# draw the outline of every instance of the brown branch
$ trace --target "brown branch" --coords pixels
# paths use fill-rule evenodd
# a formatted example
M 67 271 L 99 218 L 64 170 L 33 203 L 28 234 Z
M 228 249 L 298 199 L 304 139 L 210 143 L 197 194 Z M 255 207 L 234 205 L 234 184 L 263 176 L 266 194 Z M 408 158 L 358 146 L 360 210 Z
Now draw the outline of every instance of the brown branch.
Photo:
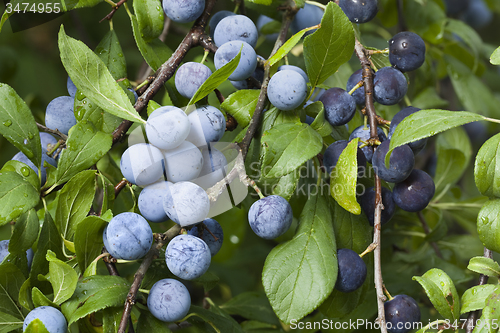
M 39 130 L 53 134 L 59 136 L 62 140 L 66 141 L 68 137 L 68 136 L 62 133 L 58 130 L 54 130 L 47 127 L 38 123 L 36 123 Z
M 98 22 L 101 23 L 105 20 L 111 20 L 115 13 L 127 0 L 120 0 L 113 8 L 111 12 Z
M 243 139 L 239 145 L 242 151 L 243 160 L 245 159 L 251 142 L 259 126 L 261 115 L 267 101 L 267 88 L 270 77 L 270 67 L 268 64 L 264 66 L 264 76 L 255 110 L 245 135 Z M 285 42 L 289 27 L 294 17 L 298 10 L 296 7 L 287 7 L 282 24 L 280 32 L 270 56 L 271 58 Z
M 374 253 L 374 279 L 377 297 L 378 319 L 382 333 L 387 333 L 384 305 L 386 298 L 383 291 L 383 283 L 381 263 L 381 212 L 383 208 L 381 192 L 381 180 L 375 173 L 375 201 L 374 224 L 374 231 L 373 242 L 376 246 Z M 365 106 L 370 128 L 371 139 L 379 141 L 377 130 L 378 121 L 374 105 L 374 98 L 373 93 L 374 89 L 373 78 L 373 72 L 371 68 L 371 63 L 362 44 L 356 38 L 355 45 L 355 53 L 359 60 L 363 70 L 363 79 L 365 90 Z
M 427 236 L 430 232 L 430 230 L 428 225 L 426 221 L 424 216 L 423 216 L 422 212 L 417 212 L 417 215 L 419 219 L 420 220 L 425 233 Z M 439 258 L 443 259 L 442 253 L 441 252 L 436 242 L 430 242 L 430 243 L 434 250 L 436 254 Z
M 116 259 L 115 259 L 107 256 L 102 258 L 110 275 L 117 276 L 119 276 L 119 274 L 115 264 L 116 263 Z M 103 253 L 104 253 L 108 252 L 106 248 L 104 246 L 102 252 Z
M 215 4 L 216 0 L 207 0 L 204 12 L 196 21 L 170 58 L 158 69 L 154 75 L 155 78 L 138 99 L 134 106 L 135 110 L 140 114 L 146 108 L 149 101 L 160 91 L 163 86 L 174 74 L 189 50 L 194 47 L 200 45 L 209 50 L 214 48 L 209 45 L 213 44 L 212 40 L 206 34 L 204 30 L 211 12 Z M 130 127 L 134 123 L 125 119 L 113 132 L 113 145 L 121 141 L 121 140 Z
M 466 323 L 465 322 L 466 333 L 471 333 L 475 327 L 477 318 L 479 315 L 480 310 L 476 310 L 469 313 Z M 478 285 L 484 285 L 486 284 L 488 280 L 488 276 L 486 275 L 481 274 L 479 278 L 479 279 Z M 493 257 L 492 251 L 485 247 L 484 248 L 484 257 L 492 259 Z
M 157 258 L 159 254 L 159 250 L 173 238 L 178 235 L 181 228 L 179 225 L 175 225 L 167 231 L 165 233 L 161 234 L 156 243 L 150 250 L 143 259 L 142 263 L 137 271 L 134 276 L 134 280 L 132 284 L 126 299 L 124 307 L 124 311 L 118 329 L 118 333 L 125 333 L 133 305 L 135 304 L 135 299 L 141 284 L 146 273 L 155 258 Z
M 117 197 L 117 196 L 126 185 L 132 186 L 132 184 L 128 181 L 124 179 L 125 180 L 121 180 L 114 188 L 115 193 L 115 197 Z

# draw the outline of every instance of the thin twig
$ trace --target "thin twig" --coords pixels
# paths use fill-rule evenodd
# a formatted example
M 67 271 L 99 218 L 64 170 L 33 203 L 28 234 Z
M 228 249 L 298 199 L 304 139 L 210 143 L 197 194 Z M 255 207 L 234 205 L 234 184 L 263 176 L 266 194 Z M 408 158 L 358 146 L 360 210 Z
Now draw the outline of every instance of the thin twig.
M 465 322 L 466 333 L 471 333 L 475 327 L 477 318 L 479 315 L 480 310 L 476 310 L 469 313 L 466 323 Z M 484 285 L 486 284 L 488 280 L 488 276 L 486 275 L 481 274 L 479 278 L 479 279 L 478 285 Z M 492 259 L 493 257 L 492 251 L 485 247 L 484 248 L 484 257 Z
M 125 333 L 128 321 L 139 289 L 145 275 L 148 269 L 152 263 L 154 259 L 158 257 L 159 250 L 173 238 L 178 235 L 181 228 L 179 225 L 175 225 L 167 231 L 160 236 L 157 242 L 150 250 L 143 259 L 142 263 L 137 271 L 134 276 L 134 280 L 132 284 L 126 299 L 124 307 L 124 311 L 118 329 L 118 333 Z
M 375 173 L 375 201 L 374 224 L 374 231 L 373 242 L 376 246 L 374 253 L 374 279 L 377 297 L 378 319 L 382 333 L 387 333 L 385 317 L 384 302 L 386 298 L 383 291 L 383 283 L 381 263 L 381 212 L 383 208 L 381 192 L 381 180 Z M 366 51 L 362 44 L 356 39 L 355 44 L 355 53 L 359 60 L 363 70 L 363 79 L 365 90 L 365 106 L 370 128 L 371 139 L 379 141 L 377 130 L 378 121 L 374 105 L 374 98 L 373 93 L 374 89 L 373 80 L 373 72 L 371 68 L 371 63 L 365 52 Z
M 131 183 L 124 179 L 125 180 L 121 180 L 114 188 L 115 193 L 115 197 L 117 197 L 117 196 L 124 187 L 128 184 L 129 186 L 133 185 Z
M 240 144 L 242 152 L 243 159 L 245 159 L 251 142 L 259 126 L 261 115 L 267 101 L 267 88 L 270 77 L 270 69 L 269 65 L 264 65 L 264 76 L 256 107 L 246 133 Z M 285 13 L 280 32 L 270 56 L 271 58 L 285 42 L 289 27 L 298 10 L 296 7 L 289 6 Z
M 119 8 L 119 7 L 123 5 L 127 0 L 120 0 L 116 5 L 111 11 L 111 12 L 98 22 L 101 23 L 105 20 L 111 20 L 115 13 Z
M 376 114 L 375 116 L 377 121 L 379 125 L 390 125 L 391 123 L 391 121 L 385 119 Z M 367 115 L 367 113 L 366 108 L 362 108 L 361 111 L 363 115 Z
M 425 233 L 428 235 L 430 232 L 429 226 L 428 225 L 426 221 L 424 216 L 423 216 L 422 212 L 417 212 L 418 217 L 421 222 L 422 225 Z M 442 253 L 441 252 L 436 242 L 430 242 L 430 243 L 434 250 L 436 254 L 439 258 L 443 259 Z
M 58 130 L 54 130 L 47 127 L 38 123 L 36 123 L 39 130 L 53 134 L 59 136 L 62 140 L 66 141 L 68 137 L 68 136 L 62 133 Z
M 108 269 L 109 274 L 115 276 L 119 276 L 119 274 L 115 264 L 117 259 L 111 258 L 108 256 L 104 256 L 102 259 L 105 264 L 107 269 Z M 104 253 L 108 252 L 106 248 L 104 246 L 102 252 L 103 253 Z

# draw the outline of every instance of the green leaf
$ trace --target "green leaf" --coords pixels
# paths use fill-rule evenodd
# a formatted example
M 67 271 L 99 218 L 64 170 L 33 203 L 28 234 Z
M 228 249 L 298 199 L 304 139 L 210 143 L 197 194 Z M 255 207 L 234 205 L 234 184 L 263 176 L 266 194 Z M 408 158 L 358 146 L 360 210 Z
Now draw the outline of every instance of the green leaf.
M 233 59 L 210 75 L 205 81 L 198 89 L 193 96 L 187 105 L 192 105 L 200 100 L 216 89 L 221 83 L 225 82 L 238 66 L 241 58 L 241 51 L 243 45 L 238 53 Z
M 23 213 L 32 208 L 38 203 L 40 199 L 38 191 L 36 191 L 30 183 L 23 179 L 23 177 L 16 172 L 2 172 L 0 175 L 0 226 L 12 221 Z
M 466 132 L 462 127 L 456 127 L 438 135 L 436 142 L 436 146 L 437 164 L 434 179 L 436 189 L 436 193 L 440 193 L 445 187 L 454 185 L 462 176 L 469 164 L 472 152 L 472 148 L 469 137 Z
M 133 5 L 134 11 L 137 18 L 138 23 L 139 31 L 142 37 L 145 41 L 149 41 L 158 37 L 159 37 L 163 30 L 164 22 L 164 13 L 162 9 L 162 5 L 160 1 L 156 0 L 134 0 Z
M 202 284 L 203 286 L 204 292 L 207 293 L 215 287 L 219 283 L 220 279 L 218 276 L 213 273 L 209 271 L 208 271 L 198 278 L 191 280 L 191 281 Z
M 311 127 L 316 131 L 323 137 L 328 136 L 333 132 L 333 127 L 325 118 L 325 112 L 324 108 L 323 103 L 318 101 L 310 104 L 306 107 L 306 113 L 315 113 L 318 111 L 316 116 L 314 120 L 311 124 Z
M 485 284 L 487 285 L 480 285 L 472 287 L 466 290 L 462 296 L 461 301 L 461 309 L 460 313 L 462 314 L 477 310 L 482 310 L 485 306 L 485 302 L 488 297 L 492 294 L 496 287 L 495 285 Z
M 481 318 L 477 322 L 477 324 L 473 332 L 483 332 L 494 333 L 498 331 L 498 318 L 500 318 L 500 309 L 499 305 L 500 301 L 500 288 L 498 284 L 489 297 L 486 298 L 485 305 L 486 305 L 483 310 Z
M 36 287 L 33 287 L 31 290 L 32 298 L 35 309 L 36 307 L 45 306 L 51 306 L 57 308 L 58 308 L 58 305 L 53 302 L 46 296 Z
M 231 315 L 239 315 L 245 318 L 276 325 L 281 325 L 273 310 L 264 292 L 245 292 L 234 297 L 224 304 L 219 307 Z
M 308 76 L 312 87 L 322 83 L 329 77 L 335 73 L 341 65 L 349 60 L 353 54 L 355 41 L 353 28 L 351 23 L 340 7 L 331 1 L 327 6 L 321 22 L 321 27 L 312 34 L 306 37 L 304 41 L 304 59 Z
M 151 68 L 155 71 L 159 69 L 163 63 L 167 61 L 171 57 L 173 53 L 171 49 L 164 43 L 157 38 L 149 42 L 147 42 L 142 38 L 137 19 L 134 15 L 129 15 L 132 25 L 134 37 L 139 50 L 144 59 Z
M 497 262 L 492 259 L 484 257 L 472 257 L 469 262 L 468 269 L 477 273 L 485 275 L 491 277 L 495 277 L 500 278 L 500 266 Z
M 111 307 L 107 308 L 102 311 L 102 321 L 103 325 L 102 328 L 104 333 L 117 333 L 118 329 L 123 313 L 123 306 L 121 307 Z M 157 332 L 152 330 L 153 331 L 142 331 L 145 332 Z M 140 332 L 139 327 L 137 327 L 137 331 Z
M 62 251 L 62 240 L 58 230 L 49 212 L 46 210 L 43 223 L 37 245 L 37 251 L 35 252 L 30 273 L 30 282 L 32 287 L 37 286 L 43 287 L 41 286 L 45 283 L 38 282 L 38 275 L 44 275 L 48 273 L 49 269 L 49 264 L 45 257 L 48 250 L 54 251 L 58 258 L 65 258 Z
M 23 273 L 13 263 L 5 262 L 0 267 L 0 298 L 3 302 L 0 302 L 0 312 L 13 316 L 22 320 L 24 320 L 24 316 L 18 305 L 19 292 L 23 283 L 25 280 Z
M 83 274 L 84 279 L 86 277 L 97 275 L 97 266 L 98 260 L 94 260 L 96 261 L 93 261 L 88 265 Z
M 355 138 L 350 142 L 340 155 L 336 166 L 330 176 L 330 190 L 332 197 L 336 200 L 339 205 L 348 211 L 356 215 L 361 214 L 361 208 L 356 199 L 356 189 L 358 169 L 357 160 L 357 151 L 359 138 Z
M 165 333 L 170 333 L 169 324 L 159 320 L 155 317 L 148 311 L 142 311 L 138 321 L 136 331 L 139 332 L 144 332 Z M 121 309 L 120 316 L 120 320 L 123 309 Z
M 96 182 L 95 179 L 95 170 L 87 170 L 81 172 L 73 177 L 60 191 L 58 204 L 56 210 L 55 219 L 55 223 L 60 233 L 64 239 L 71 241 L 77 226 L 87 215 L 94 199 Z
M 289 53 L 301 39 L 306 32 L 311 30 L 313 29 L 309 27 L 298 32 L 288 39 L 277 51 L 273 56 L 266 61 L 266 62 L 270 67 L 277 63 Z
M 275 33 L 279 33 L 281 27 L 281 23 L 279 21 L 273 20 L 272 20 L 262 26 L 259 30 L 260 33 L 266 35 L 270 35 Z
M 40 179 L 36 173 L 28 166 L 24 163 L 18 161 L 12 160 L 8 160 L 1 169 L 0 173 L 5 172 L 16 172 L 26 181 L 32 185 L 35 191 L 40 192 Z
M 22 328 L 23 324 L 23 321 L 18 318 L 2 312 L 0 312 L 0 333 L 5 333 L 10 332 L 17 329 Z
M 289 201 L 296 190 L 298 182 L 300 178 L 300 169 L 298 169 L 286 175 L 279 178 L 278 182 L 272 186 L 272 195 L 278 195 L 284 198 Z
M 103 38 L 98 45 L 95 50 L 95 52 L 105 65 L 108 69 L 112 77 L 116 80 L 127 77 L 126 62 L 117 36 L 114 30 L 110 30 Z
M 433 268 L 420 277 L 414 275 L 413 279 L 420 283 L 424 289 L 431 302 L 439 313 L 446 319 L 448 319 L 452 321 L 459 320 L 460 312 L 460 300 L 453 282 L 445 272 L 437 268 Z
M 481 53 L 484 46 L 480 35 L 470 26 L 462 21 L 455 19 L 451 19 L 449 17 L 444 27 L 445 27 L 445 31 L 456 36 L 466 45 L 467 45 L 472 52 L 475 58 L 476 63 L 479 59 L 479 54 Z
M 368 223 L 364 214 L 356 215 L 350 213 L 340 206 L 337 202 L 330 198 L 330 205 L 332 209 L 333 218 L 332 218 L 336 241 L 337 248 L 347 248 L 361 254 L 372 242 L 372 232 L 371 228 L 367 228 Z M 343 293 L 334 289 L 330 295 L 319 308 L 320 311 L 330 318 L 341 318 L 347 315 L 357 308 L 357 307 L 362 300 L 366 292 L 362 287 L 355 291 L 350 293 Z M 368 276 L 365 285 L 369 284 L 370 289 L 372 286 Z
M 296 169 L 305 162 L 318 154 L 321 150 L 323 141 L 320 135 L 307 124 L 284 123 L 286 124 L 280 124 L 265 132 L 262 137 L 263 157 L 263 165 L 262 163 L 263 176 L 270 178 L 278 178 L 288 174 Z
M 134 122 L 145 123 L 145 122 L 133 107 L 127 95 L 115 80 L 100 58 L 91 51 L 85 44 L 66 35 L 62 25 L 59 34 L 59 47 L 61 55 L 61 60 L 66 70 L 76 86 L 84 95 L 88 97 L 102 109 L 114 115 Z
M 449 105 L 448 101 L 443 99 L 439 96 L 435 87 L 427 87 L 417 95 L 412 101 L 412 106 L 422 109 L 426 109 L 443 108 Z
M 25 253 L 33 244 L 36 240 L 38 236 L 39 228 L 39 222 L 37 214 L 34 208 L 25 213 L 20 216 L 16 221 L 15 227 L 9 243 L 9 253 L 20 254 Z
M 222 311 L 215 305 L 211 305 L 210 310 L 205 309 L 194 305 L 191 305 L 189 312 L 191 314 L 195 314 L 195 316 L 190 316 L 187 320 L 202 329 L 202 332 L 213 332 L 213 326 L 219 330 L 215 332 L 225 332 L 242 333 L 244 332 L 239 324 L 231 317 L 226 313 Z M 203 319 L 203 322 L 200 323 L 199 317 Z
M 490 58 L 490 63 L 494 65 L 500 65 L 500 47 L 498 47 L 492 54 Z
M 63 239 L 63 241 L 65 248 L 72 252 L 73 253 L 75 253 L 75 249 L 74 242 L 71 242 L 65 239 Z
M 148 118 L 152 112 L 158 108 L 159 108 L 162 106 L 153 100 L 149 100 L 147 110 Z
M 353 311 L 359 304 L 361 300 L 362 296 L 363 288 L 359 288 L 352 292 L 344 293 L 334 289 L 327 299 L 322 304 L 319 309 L 324 315 L 330 318 L 341 318 L 347 315 Z
M 372 230 L 366 226 L 368 222 L 364 214 L 358 215 L 351 214 L 343 208 L 331 198 L 330 199 L 331 206 L 333 210 L 333 223 L 335 235 L 336 236 L 337 248 L 347 248 L 351 249 L 357 253 L 361 253 L 372 243 Z
M 479 212 L 477 219 L 477 229 L 479 238 L 485 247 L 496 252 L 500 252 L 500 199 L 493 199 L 486 202 L 483 206 Z
M 91 123 L 84 122 L 80 122 L 70 129 L 68 139 L 66 143 L 67 147 L 61 154 L 58 165 L 57 171 L 54 175 L 50 174 L 47 182 L 49 185 L 62 184 L 69 180 L 81 171 L 89 168 L 100 160 L 109 150 L 112 144 L 112 135 L 96 130 L 95 126 Z
M 391 138 L 390 148 L 386 156 L 386 166 L 389 166 L 389 159 L 392 152 L 396 147 L 431 136 L 449 129 L 463 125 L 475 121 L 484 120 L 483 116 L 474 113 L 462 111 L 464 112 L 437 110 L 422 110 L 407 117 L 397 126 L 395 131 Z
M 72 296 L 74 291 L 75 291 L 78 279 L 78 276 L 75 270 L 69 265 L 60 260 L 56 257 L 55 253 L 49 250 L 47 253 L 46 258 L 49 262 L 49 266 L 50 282 L 53 288 L 54 293 L 53 302 L 57 304 L 61 304 L 67 300 Z
M 90 121 L 98 129 L 102 129 L 104 120 L 104 111 L 95 103 L 85 96 L 78 90 L 74 102 L 74 109 L 75 117 L 78 122 L 83 121 L 85 122 Z M 107 114 L 118 119 L 120 119 L 110 114 Z
M 101 252 L 103 245 L 102 235 L 106 224 L 106 221 L 97 216 L 88 216 L 77 225 L 75 235 L 75 248 L 79 266 L 81 271 L 85 271 L 88 266 Z
M 23 332 L 24 333 L 50 333 L 45 327 L 42 321 L 38 318 L 37 318 L 30 322 L 30 323 Z
M 500 197 L 500 134 L 497 134 L 486 141 L 479 150 L 476 156 L 474 171 L 475 183 L 480 193 L 489 197 Z
M 229 95 L 221 105 L 221 108 L 235 118 L 240 126 L 244 128 L 249 124 L 252 117 L 258 101 L 260 90 L 248 90 L 239 90 Z
M 19 302 L 26 310 L 31 311 L 34 307 L 31 297 L 30 291 L 32 290 L 30 279 L 27 279 L 22 285 L 19 292 Z
M 130 285 L 128 281 L 118 276 L 109 276 L 97 275 L 85 278 L 79 281 L 74 294 L 68 301 L 62 304 L 62 312 L 68 319 L 69 326 L 74 322 L 93 312 L 110 307 L 123 305 L 130 288 Z
M 35 120 L 29 108 L 26 104 L 19 96 L 13 88 L 6 84 L 0 82 L 0 99 L 3 101 L 0 104 L 0 134 L 28 157 L 32 161 L 35 166 L 40 167 L 41 163 L 42 152 L 39 133 Z
M 447 70 L 457 97 L 465 110 L 487 116 L 499 117 L 498 102 L 488 86 L 480 79 L 466 66 L 461 62 L 450 56 L 444 58 L 448 66 L 447 65 Z
M 293 319 L 300 320 L 319 306 L 329 295 L 333 289 L 337 278 L 337 264 L 335 238 L 331 222 L 332 220 L 327 199 L 319 194 L 309 198 L 301 214 L 299 227 L 296 234 L 292 240 L 280 244 L 271 251 L 265 261 L 262 278 L 265 291 L 275 312 L 283 322 L 290 323 Z

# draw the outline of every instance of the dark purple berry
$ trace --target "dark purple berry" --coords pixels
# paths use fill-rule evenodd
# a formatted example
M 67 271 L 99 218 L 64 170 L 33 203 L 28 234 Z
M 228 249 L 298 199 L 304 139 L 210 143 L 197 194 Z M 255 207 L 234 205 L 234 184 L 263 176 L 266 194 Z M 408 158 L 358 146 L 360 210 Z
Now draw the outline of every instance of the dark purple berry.
M 365 263 L 357 253 L 350 249 L 344 249 L 346 248 L 337 250 L 338 268 L 338 275 L 335 287 L 335 289 L 346 293 L 354 291 L 362 286 L 367 276 L 367 268 Z
M 374 97 L 377 102 L 384 105 L 392 105 L 396 104 L 403 99 L 408 89 L 408 85 L 405 77 L 403 73 L 395 68 L 389 67 L 384 67 L 375 73 L 374 82 Z
M 416 301 L 411 297 L 403 294 L 395 296 L 392 300 L 385 302 L 384 307 L 386 320 L 389 333 L 406 333 L 415 329 L 420 322 L 420 316 L 421 318 L 420 310 Z
M 372 20 L 376 15 L 378 11 L 378 0 L 340 0 L 339 5 L 346 15 L 351 22 L 356 23 L 365 23 Z
M 350 92 L 359 82 L 363 80 L 362 73 L 362 69 L 358 69 L 360 70 L 355 71 L 349 78 L 347 82 L 346 89 L 347 92 Z M 353 91 L 352 95 L 357 105 L 365 105 L 365 90 L 364 86 L 363 86 Z
M 378 176 L 385 181 L 394 183 L 402 181 L 408 177 L 413 169 L 415 161 L 413 152 L 408 145 L 404 145 L 397 147 L 392 151 L 389 162 L 389 168 L 386 167 L 385 160 L 387 154 L 389 150 L 390 140 L 386 140 L 378 146 L 373 155 L 372 163 L 375 171 Z
M 328 122 L 333 126 L 340 126 L 345 124 L 349 122 L 354 116 L 356 109 L 356 103 L 353 97 L 347 93 L 344 89 L 338 88 L 330 88 L 323 94 L 319 100 L 323 103 L 325 110 L 325 117 Z
M 374 226 L 375 199 L 375 189 L 371 186 L 360 198 L 360 204 L 363 211 L 367 217 L 369 222 L 370 226 Z M 390 221 L 394 214 L 396 206 L 393 199 L 393 193 L 388 189 L 382 186 L 382 203 L 384 207 L 381 213 L 381 225 L 382 225 Z
M 426 48 L 423 39 L 418 35 L 411 32 L 405 31 L 397 34 L 389 41 L 389 61 L 393 66 L 403 72 L 412 71 L 420 67 L 425 62 L 425 54 Z
M 423 171 L 416 169 L 414 169 L 408 178 L 407 178 L 402 182 L 396 184 L 393 189 L 393 198 L 396 204 L 402 209 L 409 212 L 417 212 L 425 209 L 431 200 L 435 193 L 435 185 L 431 177 Z

